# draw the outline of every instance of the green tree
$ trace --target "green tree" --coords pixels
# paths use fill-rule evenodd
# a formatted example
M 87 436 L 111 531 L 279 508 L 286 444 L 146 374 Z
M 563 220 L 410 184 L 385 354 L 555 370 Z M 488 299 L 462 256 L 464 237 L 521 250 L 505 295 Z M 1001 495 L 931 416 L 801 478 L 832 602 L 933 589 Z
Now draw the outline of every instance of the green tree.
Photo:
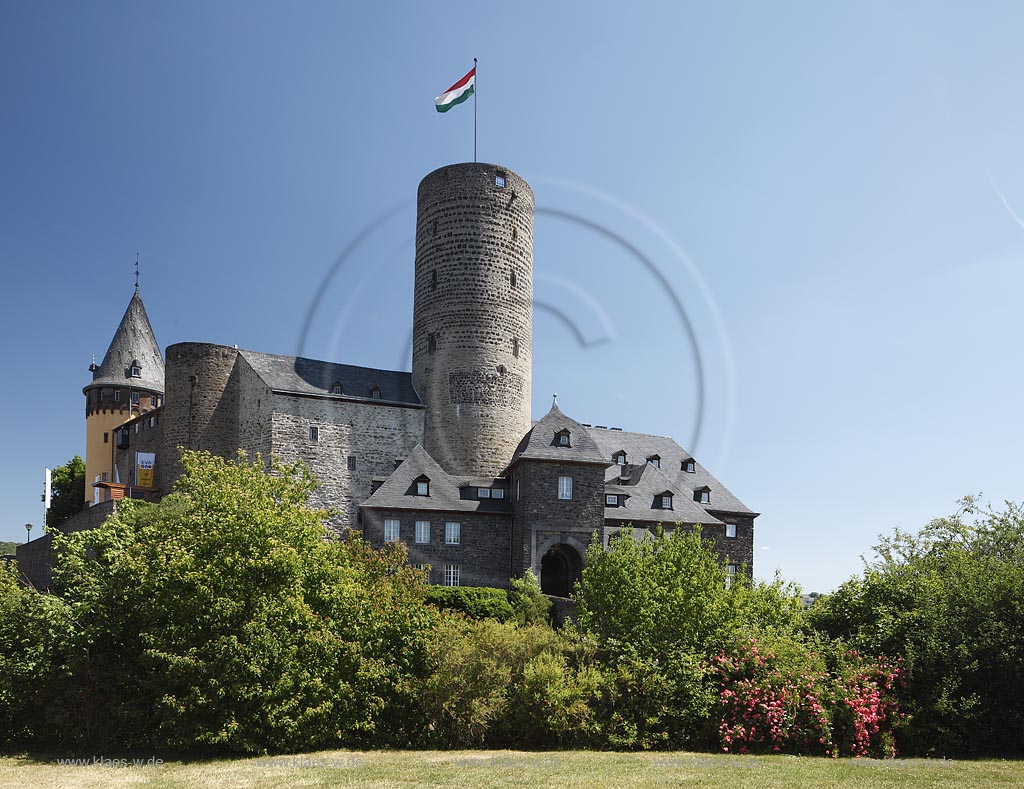
M 977 499 L 968 496 L 953 516 L 935 520 L 915 536 L 898 530 L 875 546 L 876 558 L 866 566 L 863 576 L 851 579 L 809 609 L 808 622 L 831 637 L 841 637 L 868 654 L 902 658 L 904 674 L 900 700 L 902 709 L 910 715 L 901 748 L 922 754 L 957 755 L 1021 753 L 1020 733 L 1024 726 L 1024 610 L 1024 509 L 1010 502 L 1001 513 L 980 505 Z
M 357 536 L 338 541 L 323 526 L 324 513 L 305 504 L 315 483 L 305 466 L 274 464 L 272 474 L 264 473 L 261 459 L 228 461 L 204 453 L 184 452 L 184 474 L 172 494 L 155 506 L 128 500 L 97 530 L 59 536 L 55 582 L 80 629 L 72 666 L 73 680 L 51 709 L 50 726 L 83 744 L 185 748 L 207 747 L 246 752 L 305 749 L 343 744 L 406 744 L 422 728 L 411 682 L 425 659 L 425 639 L 436 613 L 423 603 L 423 575 L 409 567 L 401 545 L 375 552 Z
M 523 625 L 548 623 L 552 605 L 551 601 L 542 591 L 538 580 L 532 569 L 527 569 L 521 578 L 514 578 L 510 580 L 510 588 L 508 594 L 509 603 L 514 611 L 514 617 L 519 624 Z
M 51 470 L 51 505 L 46 514 L 46 526 L 52 528 L 57 527 L 74 515 L 83 510 L 85 501 L 85 464 L 80 456 L 76 455 L 65 464 Z

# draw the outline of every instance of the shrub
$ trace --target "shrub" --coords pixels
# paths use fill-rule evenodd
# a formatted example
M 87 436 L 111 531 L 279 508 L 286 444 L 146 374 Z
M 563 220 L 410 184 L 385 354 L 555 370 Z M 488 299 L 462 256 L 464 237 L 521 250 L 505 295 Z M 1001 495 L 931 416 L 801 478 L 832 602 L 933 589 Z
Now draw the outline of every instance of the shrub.
M 429 586 L 426 592 L 426 601 L 440 610 L 461 612 L 473 619 L 494 619 L 504 622 L 514 618 L 515 612 L 509 602 L 508 593 L 501 589 L 485 587 L 457 587 Z
M 551 601 L 542 591 L 537 578 L 532 569 L 528 569 L 521 578 L 511 578 L 508 598 L 514 612 L 514 618 L 520 625 L 533 624 L 543 624 L 550 621 Z

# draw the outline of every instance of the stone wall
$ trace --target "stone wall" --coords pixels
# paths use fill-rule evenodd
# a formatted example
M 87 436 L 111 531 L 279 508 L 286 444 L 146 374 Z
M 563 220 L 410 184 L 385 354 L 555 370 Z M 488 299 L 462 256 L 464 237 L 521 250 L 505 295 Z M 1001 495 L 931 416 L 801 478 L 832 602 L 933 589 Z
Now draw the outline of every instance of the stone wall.
M 528 184 L 514 173 L 496 165 L 478 163 L 450 165 L 425 176 L 418 189 L 413 331 L 413 384 L 427 408 L 424 446 L 448 473 L 472 476 L 495 476 L 507 465 L 519 440 L 530 429 L 533 283 L 533 194 Z
M 320 483 L 320 487 L 311 500 L 312 506 L 337 508 L 341 513 L 329 523 L 336 529 L 355 527 L 358 523 L 358 505 L 370 495 L 372 478 L 390 476 L 399 461 L 405 458 L 422 439 L 424 412 L 421 407 L 407 407 L 378 402 L 358 402 L 329 398 L 308 397 L 275 393 L 273 397 L 271 452 L 288 463 L 301 459 L 308 464 Z M 317 427 L 318 439 L 315 443 L 310 437 L 310 427 Z
M 117 472 L 115 479 L 130 487 L 125 492 L 125 496 L 153 500 L 171 491 L 135 489 L 135 468 L 137 452 L 152 453 L 156 454 L 156 473 L 154 485 L 159 478 L 160 465 L 163 459 L 162 455 L 163 435 L 162 409 L 158 409 L 124 424 L 113 436 L 116 448 L 115 453 L 115 465 Z M 122 442 L 118 433 L 127 430 L 127 447 L 122 447 Z
M 52 535 L 46 534 L 41 537 L 16 547 L 16 558 L 20 575 L 25 582 L 39 590 L 45 590 L 50 587 L 54 562 L 53 539 Z M 102 524 L 116 509 L 116 501 L 108 501 L 88 507 L 63 523 L 59 528 L 63 533 L 71 533 L 95 528 Z
M 429 581 L 434 584 L 444 584 L 445 563 L 460 565 L 460 586 L 482 586 L 508 588 L 510 576 L 509 556 L 511 529 L 511 518 L 508 514 L 463 512 L 449 513 L 430 511 L 419 513 L 402 510 L 363 509 L 363 536 L 375 550 L 383 547 L 383 527 L 385 519 L 396 519 L 400 521 L 399 540 L 407 545 L 410 564 L 430 564 Z M 430 544 L 415 544 L 415 524 L 417 520 L 430 521 Z M 445 522 L 460 522 L 460 543 L 456 545 L 445 544 Z
M 571 545 L 583 556 L 593 534 L 601 534 L 604 526 L 604 467 L 599 465 L 577 464 L 524 460 L 515 465 L 512 483 L 516 540 L 515 552 L 517 574 L 530 566 L 540 578 L 541 572 L 540 561 L 547 548 L 559 543 Z M 572 500 L 558 499 L 558 480 L 559 476 L 570 476 L 573 480 Z
M 157 469 L 158 488 L 165 491 L 171 490 L 174 482 L 181 473 L 178 448 L 206 450 L 215 455 L 233 458 L 239 446 L 239 393 L 237 364 L 238 350 L 228 347 L 205 343 L 180 343 L 168 347 L 166 352 L 165 399 L 162 418 L 163 423 L 159 465 Z

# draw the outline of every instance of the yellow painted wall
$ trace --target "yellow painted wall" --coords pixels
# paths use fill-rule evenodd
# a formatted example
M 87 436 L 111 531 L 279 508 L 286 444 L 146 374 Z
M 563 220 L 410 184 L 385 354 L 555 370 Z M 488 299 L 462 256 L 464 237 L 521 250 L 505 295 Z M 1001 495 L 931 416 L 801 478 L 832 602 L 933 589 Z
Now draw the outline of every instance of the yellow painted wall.
M 116 437 L 114 432 L 117 427 L 139 413 L 137 405 L 132 410 L 97 412 L 87 416 L 86 465 L 85 501 L 87 506 L 94 502 L 94 490 L 92 486 L 97 476 L 106 473 L 109 481 L 113 481 L 112 467 Z M 108 442 L 104 444 L 103 437 L 104 432 L 108 432 Z

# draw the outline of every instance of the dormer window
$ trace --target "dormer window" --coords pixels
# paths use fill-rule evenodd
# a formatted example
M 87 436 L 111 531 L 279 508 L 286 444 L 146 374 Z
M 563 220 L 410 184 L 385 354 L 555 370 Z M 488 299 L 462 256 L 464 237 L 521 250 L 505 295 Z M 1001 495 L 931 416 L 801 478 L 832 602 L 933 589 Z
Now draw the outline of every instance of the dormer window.
M 488 488 L 477 488 L 477 498 L 481 500 L 491 498 L 491 490 Z
M 687 459 L 682 461 L 681 466 L 681 470 L 687 473 L 695 473 L 696 469 L 695 462 L 693 459 Z
M 372 399 L 381 399 L 382 395 L 381 390 L 378 386 L 374 386 L 371 390 L 370 395 Z
M 616 507 L 620 506 L 620 497 L 615 494 L 606 494 L 606 506 L 611 507 Z
M 672 509 L 672 495 L 668 492 L 656 497 L 656 507 L 663 509 Z
M 571 436 L 570 431 L 564 429 L 555 433 L 555 445 L 563 447 L 567 447 L 571 446 Z
M 657 468 L 661 468 L 661 460 L 659 455 L 653 455 L 647 458 L 647 462 L 651 465 Z
M 415 495 L 420 496 L 429 496 L 429 479 L 425 477 L 421 477 L 415 481 Z
M 336 381 L 331 388 L 331 394 L 336 395 L 343 395 L 343 387 L 341 381 Z
M 141 366 L 138 360 L 133 360 L 130 369 L 130 377 L 137 378 L 141 378 Z
M 694 494 L 694 501 L 699 503 L 706 504 L 710 503 L 710 488 L 706 487 L 695 489 Z
M 627 462 L 627 453 L 623 450 L 621 450 L 612 456 L 613 462 L 618 465 L 624 466 Z

